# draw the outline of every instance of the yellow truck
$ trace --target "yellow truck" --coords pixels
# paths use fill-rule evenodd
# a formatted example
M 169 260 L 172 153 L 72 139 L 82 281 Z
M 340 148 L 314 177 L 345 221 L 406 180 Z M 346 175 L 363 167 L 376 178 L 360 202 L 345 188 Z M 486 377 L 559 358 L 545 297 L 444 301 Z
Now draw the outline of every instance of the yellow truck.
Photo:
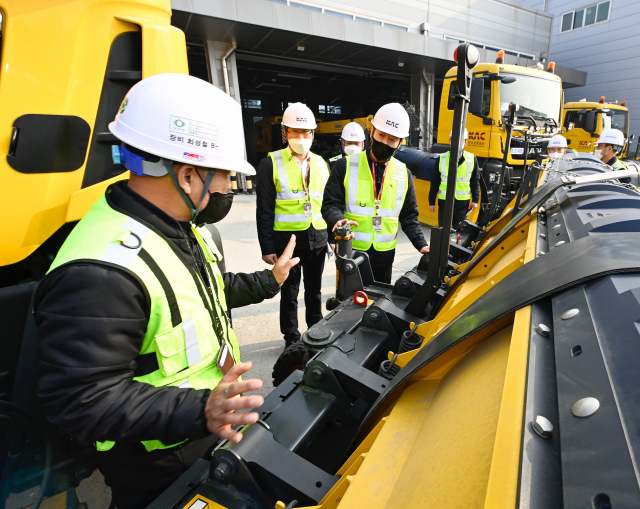
M 618 129 L 623 132 L 625 138 L 629 139 L 629 111 L 624 100 L 619 104 L 615 102 L 606 102 L 603 95 L 598 102 L 589 102 L 585 100 L 574 102 L 569 102 L 564 105 L 564 112 L 562 124 L 566 131 L 565 135 L 570 148 L 580 152 L 593 152 L 595 148 L 595 143 L 604 129 L 613 128 Z M 628 142 L 624 148 L 620 157 L 628 158 Z
M 516 114 L 518 119 L 511 143 L 510 152 L 507 156 L 507 165 L 513 169 L 508 175 L 516 186 L 522 174 L 522 169 L 525 163 L 523 129 L 530 128 L 539 133 L 559 130 L 562 113 L 563 95 L 561 78 L 553 73 L 556 65 L 551 61 L 547 72 L 538 67 L 523 67 L 503 63 L 504 53 L 500 51 L 496 63 L 479 63 L 473 71 L 472 93 L 482 94 L 481 109 L 469 112 L 466 123 L 469 134 L 466 150 L 476 155 L 482 176 L 487 186 L 495 182 L 500 172 L 507 136 L 504 124 L 510 102 L 519 105 Z M 452 129 L 454 100 L 457 93 L 456 78 L 456 68 L 452 67 L 445 76 L 440 104 L 437 143 L 430 149 L 435 153 L 449 151 L 449 135 Z M 434 214 L 427 208 L 430 182 L 417 178 L 415 182 L 420 211 L 420 221 L 433 226 L 437 225 L 437 208 Z M 534 163 L 537 154 L 536 146 L 530 145 L 527 164 Z M 472 221 L 477 213 L 473 213 Z

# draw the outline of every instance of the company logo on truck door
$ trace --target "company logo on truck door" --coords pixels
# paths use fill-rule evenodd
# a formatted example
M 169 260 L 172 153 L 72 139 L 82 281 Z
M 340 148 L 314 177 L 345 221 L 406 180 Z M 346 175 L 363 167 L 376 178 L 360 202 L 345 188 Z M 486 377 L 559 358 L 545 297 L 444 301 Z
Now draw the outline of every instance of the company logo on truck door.
M 592 142 L 588 141 L 579 141 L 579 147 L 584 148 L 589 148 L 592 146 Z
M 472 130 L 469 134 L 467 142 L 467 147 L 479 147 L 484 145 L 486 140 L 486 132 L 482 131 L 474 132 Z

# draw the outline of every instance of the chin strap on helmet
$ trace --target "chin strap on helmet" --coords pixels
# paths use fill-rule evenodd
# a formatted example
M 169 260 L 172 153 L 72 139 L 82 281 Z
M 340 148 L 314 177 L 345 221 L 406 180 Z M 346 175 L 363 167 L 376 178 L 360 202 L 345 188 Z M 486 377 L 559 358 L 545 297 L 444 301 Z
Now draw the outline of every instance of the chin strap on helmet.
M 191 199 L 180 185 L 178 181 L 177 176 L 173 168 L 173 162 L 162 158 L 162 163 L 166 168 L 175 186 L 191 213 L 191 220 L 194 221 L 201 209 L 203 201 L 208 191 L 213 178 L 214 178 L 216 171 L 215 169 L 207 169 L 208 174 L 205 180 L 203 181 L 204 185 L 200 203 L 196 208 Z M 202 181 L 197 168 L 196 167 L 196 172 Z

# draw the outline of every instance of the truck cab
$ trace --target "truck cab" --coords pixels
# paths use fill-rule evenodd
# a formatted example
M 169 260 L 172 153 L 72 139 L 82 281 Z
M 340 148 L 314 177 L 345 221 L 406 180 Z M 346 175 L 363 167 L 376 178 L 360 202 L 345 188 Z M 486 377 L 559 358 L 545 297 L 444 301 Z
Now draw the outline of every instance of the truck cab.
M 618 129 L 628 138 L 629 134 L 629 112 L 624 100 L 620 105 L 615 102 L 605 102 L 604 95 L 599 102 L 589 102 L 585 101 L 569 102 L 564 105 L 564 113 L 562 125 L 567 131 L 565 135 L 570 148 L 580 152 L 593 152 L 596 142 L 603 130 L 611 128 Z M 626 144 L 620 157 L 627 158 L 627 146 Z
M 492 175 L 498 174 L 506 143 L 506 133 L 503 125 L 510 102 L 519 105 L 516 114 L 518 118 L 517 125 L 540 132 L 547 132 L 561 129 L 563 95 L 561 78 L 550 72 L 546 72 L 537 67 L 533 68 L 499 63 L 479 63 L 474 71 L 474 82 L 473 87 L 482 87 L 482 111 L 472 112 L 468 115 L 466 124 L 469 134 L 466 150 L 476 155 L 479 165 L 483 170 L 485 181 L 490 184 Z M 437 142 L 434 151 L 448 151 L 449 135 L 453 121 L 453 106 L 456 93 L 456 68 L 453 67 L 446 73 L 441 101 Z M 517 179 L 525 162 L 524 145 L 524 136 L 516 128 L 506 163 L 514 169 L 513 176 Z M 531 164 L 535 159 L 535 149 L 529 149 L 527 164 Z

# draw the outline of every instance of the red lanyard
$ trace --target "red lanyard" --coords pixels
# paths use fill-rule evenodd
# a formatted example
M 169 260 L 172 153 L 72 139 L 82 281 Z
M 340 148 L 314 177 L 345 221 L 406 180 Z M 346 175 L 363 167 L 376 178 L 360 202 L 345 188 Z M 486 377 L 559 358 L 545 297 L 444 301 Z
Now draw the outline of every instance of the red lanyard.
M 309 196 L 308 187 L 309 189 L 310 175 L 310 159 L 309 157 L 306 161 L 307 165 L 307 169 L 306 178 L 305 177 L 304 172 L 302 168 L 302 163 L 300 166 L 303 178 L 303 190 L 305 194 L 305 198 Z
M 380 203 L 383 189 L 386 176 L 386 172 L 388 167 L 388 161 L 385 166 L 379 192 L 377 190 L 376 185 L 375 164 L 376 163 L 372 162 L 372 171 L 373 185 L 375 208 L 375 214 L 377 215 L 380 207 Z

